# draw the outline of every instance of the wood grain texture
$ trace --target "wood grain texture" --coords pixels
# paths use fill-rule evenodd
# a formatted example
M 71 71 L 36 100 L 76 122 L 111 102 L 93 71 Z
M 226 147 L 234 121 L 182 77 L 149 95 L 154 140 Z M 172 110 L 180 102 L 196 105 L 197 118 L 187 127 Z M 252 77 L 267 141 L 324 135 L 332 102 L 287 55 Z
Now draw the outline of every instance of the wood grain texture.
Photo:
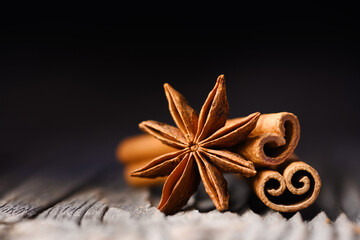
M 76 165 L 72 165 L 69 170 L 69 166 L 60 164 L 46 167 L 35 173 L 23 182 L 3 195 L 0 201 L 0 222 L 9 223 L 19 221 L 24 218 L 31 218 L 60 201 L 65 197 L 75 191 L 87 182 L 93 174 L 95 174 L 100 166 L 85 167 L 81 164 Z
M 71 177 L 73 183 L 78 182 L 77 186 L 72 184 L 68 188 L 64 177 L 57 180 L 63 183 L 59 185 L 55 180 L 40 181 L 41 171 L 3 196 L 8 200 L 4 206 L 8 207 L 7 215 L 2 215 L 5 220 L 0 226 L 0 240 L 27 239 L 39 239 L 142 239 L 239 239 L 358 239 L 360 236 L 358 231 L 360 215 L 351 207 L 357 205 L 359 190 L 356 183 L 347 181 L 341 183 L 343 191 L 339 208 L 346 210 L 331 218 L 323 211 L 304 221 L 304 213 L 297 213 L 293 215 L 284 215 L 272 210 L 260 212 L 253 207 L 249 208 L 246 198 L 249 194 L 246 183 L 235 177 L 227 177 L 230 193 L 233 197 L 230 201 L 230 211 L 222 213 L 214 210 L 214 206 L 209 205 L 210 200 L 201 186 L 198 194 L 190 200 L 184 210 L 172 216 L 166 216 L 155 208 L 160 197 L 160 189 L 131 188 L 127 186 L 121 176 L 123 169 L 119 166 L 114 164 L 94 175 Z M 22 200 L 22 209 L 19 210 L 20 203 L 11 210 L 9 203 Z M 26 218 L 32 211 L 36 213 L 31 219 Z M 45 198 L 44 191 L 55 196 Z M 9 221 L 13 215 L 18 221 Z M 34 190 L 33 194 L 28 193 Z M 44 208 L 39 212 L 40 207 Z M 43 187 L 43 191 L 38 190 Z
M 67 221 L 73 221 L 80 225 L 85 214 L 97 203 L 97 209 L 96 213 L 100 214 L 99 216 L 93 215 L 92 218 L 101 220 L 101 213 L 105 211 L 106 205 L 99 202 L 101 196 L 99 192 L 95 191 L 87 191 L 89 192 L 77 194 L 74 196 L 59 203 L 40 214 L 38 218 L 48 218 L 57 220 L 62 221 L 66 220 Z M 88 216 L 89 219 L 89 213 Z
M 37 218 L 43 220 L 53 220 L 61 222 L 73 222 L 82 226 L 87 225 L 102 224 L 103 221 L 111 222 L 111 217 L 114 209 L 120 210 L 125 209 L 132 212 L 134 216 L 141 213 L 145 209 L 149 208 L 150 204 L 149 200 L 150 196 L 150 192 L 145 189 L 133 189 L 125 185 L 123 179 L 121 178 L 123 169 L 118 164 L 109 167 L 102 171 L 84 186 L 75 193 L 65 198 L 61 201 L 41 213 Z

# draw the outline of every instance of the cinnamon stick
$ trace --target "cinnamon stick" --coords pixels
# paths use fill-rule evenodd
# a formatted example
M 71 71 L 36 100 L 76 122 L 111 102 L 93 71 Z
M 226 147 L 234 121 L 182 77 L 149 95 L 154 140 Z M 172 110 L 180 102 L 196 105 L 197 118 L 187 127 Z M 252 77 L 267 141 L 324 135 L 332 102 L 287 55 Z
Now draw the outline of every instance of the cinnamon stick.
M 232 151 L 241 155 L 247 159 L 253 162 L 258 166 L 272 166 L 280 164 L 290 157 L 297 145 L 300 137 L 300 127 L 298 119 L 294 114 L 287 112 L 279 112 L 281 113 L 262 114 L 259 118 L 255 128 L 244 142 L 236 146 Z M 117 151 L 117 158 L 124 163 L 140 161 L 150 158 L 154 158 L 158 156 L 176 150 L 164 144 L 149 135 L 140 135 L 134 137 L 128 138 L 119 144 Z M 226 124 L 228 125 L 239 119 L 229 119 Z
M 140 135 L 133 136 L 125 139 L 121 142 L 119 144 L 116 151 L 116 156 L 119 161 L 125 164 L 129 163 L 138 162 L 142 162 L 145 160 L 154 158 L 160 155 L 174 151 L 176 151 L 176 149 L 168 146 L 162 143 L 158 140 L 151 136 L 146 134 L 142 134 Z
M 269 168 L 258 171 L 257 175 L 254 177 L 252 187 L 254 191 L 259 198 L 265 205 L 274 210 L 282 212 L 294 212 L 306 208 L 314 202 L 318 196 L 321 186 L 321 180 L 319 175 L 316 170 L 309 165 L 299 160 L 292 155 L 286 162 L 272 169 Z
M 164 184 L 166 177 L 162 177 L 153 179 L 131 177 L 130 174 L 134 171 L 147 165 L 152 159 L 160 155 L 177 150 L 162 143 L 158 140 L 149 135 L 143 134 L 129 137 L 120 142 L 117 148 L 116 153 L 116 158 L 125 166 L 123 174 L 125 180 L 130 186 L 137 187 L 147 187 Z
M 296 158 L 293 153 L 298 143 L 300 136 L 300 127 L 298 119 L 294 114 L 286 112 L 279 112 L 281 113 L 262 114 L 259 118 L 255 128 L 243 142 L 230 150 L 239 154 L 256 164 L 257 175 L 252 178 L 252 187 L 255 193 L 265 205 L 272 209 L 283 212 L 291 212 L 300 210 L 305 208 L 312 204 L 318 196 L 321 185 L 321 180 L 316 170 L 309 165 Z M 117 158 L 126 165 L 124 173 L 125 179 L 131 186 L 151 186 L 164 183 L 165 178 L 147 179 L 130 177 L 130 172 L 144 166 L 154 158 L 160 155 L 177 150 L 163 144 L 158 140 L 148 135 L 140 135 L 123 140 L 119 145 L 117 152 Z M 232 119 L 227 121 L 227 126 L 239 119 Z
M 295 149 L 298 143 L 300 136 L 300 125 L 298 119 L 294 114 L 287 112 L 279 112 L 281 113 L 262 114 L 259 119 L 255 128 L 244 142 L 233 149 L 234 152 L 238 153 L 247 159 L 253 162 L 258 166 L 273 166 L 281 164 L 287 159 L 288 159 Z

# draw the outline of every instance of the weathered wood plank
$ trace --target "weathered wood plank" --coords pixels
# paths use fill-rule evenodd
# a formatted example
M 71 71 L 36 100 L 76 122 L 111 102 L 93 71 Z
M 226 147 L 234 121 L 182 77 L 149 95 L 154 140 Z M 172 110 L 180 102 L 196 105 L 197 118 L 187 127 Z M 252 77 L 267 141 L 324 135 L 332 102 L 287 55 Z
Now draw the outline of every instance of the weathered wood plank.
M 100 197 L 100 193 L 96 191 L 88 191 L 88 192 L 75 195 L 59 203 L 40 214 L 38 218 L 48 218 L 55 219 L 59 221 L 67 220 L 71 220 L 79 224 L 81 223 L 82 219 L 87 211 L 96 204 Z
M 258 214 L 247 208 L 246 197 L 249 193 L 246 187 L 242 188 L 243 181 L 233 182 L 229 179 L 229 191 L 237 191 L 239 187 L 243 190 L 233 195 L 232 204 L 240 203 L 230 212 L 221 213 L 213 209 L 208 198 L 201 187 L 199 192 L 190 202 L 186 210 L 172 216 L 166 216 L 155 208 L 161 192 L 157 189 L 151 193 L 151 189 L 134 189 L 125 185 L 122 179 L 122 168 L 116 162 L 108 168 L 101 172 L 82 188 L 77 187 L 71 194 L 62 194 L 63 198 L 39 214 L 36 218 L 19 222 L 9 228 L 4 226 L 2 239 L 86 239 L 97 238 L 161 239 L 254 239 L 353 239 L 356 235 L 354 229 L 355 224 L 342 213 L 333 223 L 323 211 L 310 221 L 303 221 L 300 212 L 287 219 L 277 212 L 271 211 Z M 20 196 L 28 196 L 24 188 L 35 184 L 24 185 L 18 187 L 15 192 L 22 188 Z M 40 206 L 44 206 L 41 201 L 31 194 L 26 199 L 31 199 Z M 58 188 L 57 183 L 48 183 L 43 185 L 47 191 L 50 185 Z M 352 199 L 349 203 L 342 199 L 343 204 L 354 204 Z M 32 180 L 37 185 L 41 185 L 38 180 Z M 193 210 L 194 206 L 202 211 Z M 69 188 L 65 188 L 64 192 L 68 192 Z M 30 208 L 22 211 L 28 212 Z
M 83 188 L 81 190 L 46 210 L 37 217 L 40 219 L 48 219 L 62 221 L 73 221 L 80 225 L 102 224 L 101 223 L 105 217 L 108 222 L 110 218 L 105 214 L 109 214 L 109 209 L 122 209 L 132 213 L 132 217 L 139 216 L 143 216 L 143 209 L 148 209 L 150 206 L 149 198 L 150 194 L 149 189 L 133 189 L 125 185 L 122 176 L 122 167 L 115 163 L 99 174 Z
M 223 213 L 212 211 L 203 213 L 193 210 L 179 213 L 173 216 L 166 217 L 150 204 L 149 190 L 145 189 L 132 189 L 124 186 L 119 174 L 120 170 L 112 167 L 112 171 L 102 173 L 100 177 L 94 179 L 92 184 L 88 185 L 80 191 L 57 204 L 39 215 L 36 219 L 16 224 L 10 230 L 5 228 L 6 234 L 4 239 L 65 239 L 118 238 L 145 239 L 195 239 L 232 239 L 236 238 L 255 239 L 351 239 L 355 236 L 354 223 L 347 219 L 343 214 L 338 217 L 332 224 L 325 213 L 321 213 L 309 222 L 303 222 L 299 213 L 287 220 L 278 213 L 271 211 L 262 216 L 249 210 L 242 211 L 238 214 L 229 212 Z M 198 201 L 204 201 L 204 197 Z
M 89 225 L 100 224 L 104 221 L 103 220 L 105 214 L 108 210 L 109 208 L 106 202 L 107 201 L 102 200 L 95 202 L 85 213 L 83 216 L 83 217 L 79 223 L 80 224 L 83 226 Z
M 82 163 L 77 165 L 72 165 L 70 169 L 68 165 L 53 165 L 38 172 L 28 179 L 10 191 L 3 195 L 0 201 L 0 221 L 5 223 L 16 222 L 24 218 L 31 218 L 54 204 L 68 195 L 75 191 L 93 176 L 98 170 L 100 166 L 92 165 L 85 167 Z

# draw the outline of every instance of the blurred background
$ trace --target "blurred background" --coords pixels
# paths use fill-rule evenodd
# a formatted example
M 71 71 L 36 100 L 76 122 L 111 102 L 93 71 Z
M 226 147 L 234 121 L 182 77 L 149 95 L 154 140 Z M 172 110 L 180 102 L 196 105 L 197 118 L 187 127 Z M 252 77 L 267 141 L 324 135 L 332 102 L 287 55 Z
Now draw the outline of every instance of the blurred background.
M 256 111 L 264 113 L 287 111 L 297 114 L 301 125 L 301 137 L 296 153 L 330 179 L 349 178 L 359 181 L 360 131 L 359 83 L 360 77 L 360 37 L 358 12 L 352 7 L 315 5 L 309 6 L 227 6 L 180 6 L 164 11 L 162 5 L 138 5 L 131 6 L 106 7 L 92 6 L 3 6 L 1 15 L 0 60 L 0 154 L 3 173 L 15 166 L 35 166 L 54 163 L 80 162 L 86 165 L 115 162 L 115 147 L 124 137 L 140 133 L 137 126 L 139 122 L 150 119 L 172 123 L 162 85 L 166 81 L 182 93 L 198 112 L 208 93 L 212 88 L 218 75 L 225 74 L 230 108 L 230 117 L 244 116 Z

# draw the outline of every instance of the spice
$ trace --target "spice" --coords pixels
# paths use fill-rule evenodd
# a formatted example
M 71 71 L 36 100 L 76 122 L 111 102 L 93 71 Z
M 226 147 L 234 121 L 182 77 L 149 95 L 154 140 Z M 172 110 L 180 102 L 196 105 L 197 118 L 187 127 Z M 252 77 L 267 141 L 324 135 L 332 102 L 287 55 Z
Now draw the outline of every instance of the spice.
M 316 170 L 307 164 L 299 160 L 296 156 L 293 155 L 284 162 L 284 163 L 273 168 L 260 170 L 253 180 L 253 188 L 255 193 L 266 206 L 277 211 L 284 212 L 294 212 L 305 208 L 312 204 L 316 199 L 320 191 L 321 185 L 320 177 Z
M 321 185 L 321 180 L 319 175 L 316 170 L 309 165 L 299 160 L 295 155 L 291 154 L 291 156 L 277 166 L 258 167 L 256 175 L 250 179 L 252 189 L 262 202 L 268 207 L 274 210 L 282 212 L 289 212 L 298 211 L 307 207 L 315 201 L 320 191 Z M 144 166 L 150 162 L 150 159 L 141 159 L 137 158 L 137 161 L 128 162 L 125 168 L 124 175 L 127 183 L 133 186 L 149 186 L 158 185 L 164 183 L 165 178 L 147 179 L 130 177 L 130 171 L 140 166 Z M 160 147 L 164 145 L 147 135 L 143 135 L 142 138 L 145 136 L 150 140 L 157 143 L 156 149 L 162 149 L 158 152 L 166 151 Z M 131 138 L 134 140 L 138 139 L 139 145 L 141 145 L 142 139 L 138 136 Z M 294 185 L 296 181 L 296 186 L 300 186 L 298 191 Z M 123 144 L 121 143 L 118 148 L 124 148 Z
M 141 134 L 143 135 L 138 135 L 124 139 L 119 146 L 116 151 L 116 155 L 119 160 L 124 164 L 144 161 L 144 159 L 148 160 L 156 157 L 163 154 L 171 152 L 176 150 L 176 149 L 162 143 L 158 141 L 151 136 L 146 134 Z
M 292 155 L 299 141 L 300 135 L 300 125 L 297 118 L 294 114 L 287 112 L 279 112 L 281 113 L 262 114 L 259 119 L 255 128 L 249 135 L 245 142 L 236 146 L 233 150 L 249 160 L 255 163 L 256 166 L 275 166 L 282 163 Z M 228 121 L 237 121 L 237 119 L 232 119 Z
M 201 177 L 206 191 L 219 211 L 227 210 L 229 198 L 226 181 L 221 172 L 228 172 L 239 173 L 245 176 L 254 176 L 256 173 L 253 162 L 246 160 L 241 156 L 228 150 L 230 148 L 242 142 L 255 127 L 260 114 L 256 113 L 234 121 L 230 124 L 225 125 L 228 115 L 228 105 L 226 93 L 224 76 L 220 75 L 215 86 L 209 94 L 200 112 L 199 116 L 188 104 L 183 96 L 168 84 L 164 85 L 166 95 L 169 105 L 169 109 L 177 128 L 166 124 L 154 121 L 146 121 L 139 124 L 139 128 L 158 139 L 163 143 L 179 150 L 157 157 L 144 167 L 133 172 L 130 176 L 137 177 L 154 178 L 168 176 L 163 187 L 162 196 L 158 208 L 166 214 L 173 214 L 182 208 L 197 189 Z
M 205 188 L 218 210 L 225 210 L 228 206 L 228 199 L 227 184 L 221 172 L 234 172 L 250 177 L 250 182 L 254 192 L 265 205 L 272 209 L 283 212 L 297 211 L 306 208 L 316 200 L 321 187 L 321 180 L 316 170 L 307 164 L 299 160 L 293 153 L 299 141 L 300 135 L 300 127 L 298 119 L 294 114 L 286 112 L 263 114 L 255 113 L 243 118 L 226 120 L 228 108 L 223 76 L 220 76 L 215 87 L 210 93 L 198 117 L 193 109 L 189 107 L 184 97 L 165 83 L 165 90 L 169 103 L 170 111 L 178 128 L 153 121 L 147 121 L 140 124 L 140 128 L 159 139 L 159 141 L 148 135 L 142 135 L 128 138 L 121 142 L 117 151 L 118 159 L 126 165 L 124 173 L 127 182 L 133 186 L 149 186 L 165 182 L 159 209 L 166 213 L 174 213 L 181 208 L 196 189 L 200 178 L 204 183 Z M 146 166 L 132 173 L 131 171 L 141 166 Z M 151 161 L 152 157 L 161 156 Z M 137 176 L 143 178 L 135 178 L 130 176 Z

